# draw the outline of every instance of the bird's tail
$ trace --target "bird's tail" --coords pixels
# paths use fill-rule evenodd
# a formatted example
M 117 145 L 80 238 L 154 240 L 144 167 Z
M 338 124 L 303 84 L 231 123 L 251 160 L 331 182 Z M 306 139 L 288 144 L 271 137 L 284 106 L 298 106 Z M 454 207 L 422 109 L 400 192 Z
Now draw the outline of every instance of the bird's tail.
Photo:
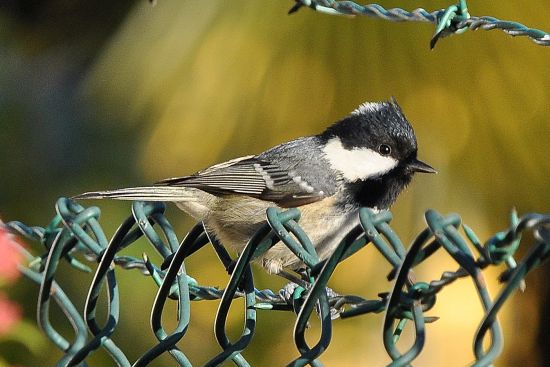
M 88 192 L 73 197 L 73 199 L 113 199 L 139 201 L 159 201 L 176 202 L 193 200 L 194 197 L 189 188 L 181 187 L 153 186 L 146 186 L 144 187 L 137 187 L 103 191 Z

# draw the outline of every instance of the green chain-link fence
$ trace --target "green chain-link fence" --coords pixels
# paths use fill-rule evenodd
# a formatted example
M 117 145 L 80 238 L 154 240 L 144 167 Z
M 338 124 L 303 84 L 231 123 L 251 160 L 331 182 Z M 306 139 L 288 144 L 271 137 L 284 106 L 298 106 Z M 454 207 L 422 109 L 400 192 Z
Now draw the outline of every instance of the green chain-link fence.
M 231 359 L 237 367 L 249 365 L 241 353 L 250 344 L 257 326 L 256 313 L 283 310 L 297 313 L 294 336 L 298 357 L 289 362 L 288 366 L 321 366 L 319 359 L 330 343 L 332 326 L 335 319 L 384 312 L 383 341 L 393 366 L 407 366 L 419 355 L 424 346 L 426 324 L 437 319 L 425 315 L 435 304 L 438 293 L 458 278 L 469 277 L 475 286 L 484 314 L 474 338 L 475 366 L 488 366 L 498 357 L 503 348 L 503 335 L 496 316 L 513 291 L 523 287 L 525 275 L 550 256 L 550 215 L 529 214 L 519 218 L 512 212 L 510 227 L 482 243 L 457 214 L 444 216 L 430 209 L 425 214 L 427 226 L 412 242 L 407 250 L 390 226 L 391 212 L 376 213 L 366 208 L 359 210 L 360 224 L 350 231 L 327 261 L 320 261 L 307 235 L 299 226 L 300 212 L 297 208 L 283 211 L 272 208 L 267 211 L 265 224 L 255 234 L 237 259 L 232 259 L 221 244 L 208 238 L 200 222 L 180 241 L 164 213 L 165 205 L 157 203 L 135 202 L 132 207 L 132 215 L 123 222 L 111 239 L 107 239 L 99 223 L 100 210 L 96 207 L 86 208 L 66 198 L 60 198 L 56 206 L 57 216 L 45 227 L 29 227 L 19 222 L 11 222 L 4 224 L 9 230 L 41 244 L 38 257 L 20 247 L 28 262 L 27 266 L 20 265 L 21 272 L 40 286 L 38 301 L 38 323 L 51 342 L 65 354 L 58 366 L 82 366 L 87 357 L 99 348 L 104 348 L 119 366 L 146 366 L 163 353 L 170 353 L 179 366 L 192 366 L 185 354 L 185 343 L 177 344 L 185 336 L 190 320 L 190 301 L 222 298 L 215 319 L 215 337 L 222 350 L 205 365 L 213 367 Z M 120 311 L 126 310 L 119 298 L 115 266 L 125 269 L 140 269 L 143 274 L 150 276 L 159 287 L 151 315 L 151 328 L 159 342 L 132 363 L 110 337 L 116 329 Z M 388 276 L 389 284 L 381 289 L 380 298 L 372 300 L 350 295 L 340 295 L 326 287 L 338 263 L 368 245 L 374 246 L 393 269 Z M 305 263 L 305 272 L 294 275 L 297 280 L 277 292 L 256 289 L 250 264 L 280 240 Z M 199 285 L 185 270 L 185 261 L 199 249 L 210 243 L 230 275 L 227 285 L 223 290 Z M 93 278 L 82 315 L 54 279 L 61 260 L 70 263 L 75 269 L 87 271 L 90 267 L 75 258 L 83 253 L 88 261 L 99 264 Z M 413 269 L 439 251 L 444 251 L 456 261 L 457 269 L 442 273 L 441 277 L 430 282 L 416 282 Z M 236 340 L 231 340 L 226 333 L 226 322 L 231 303 L 237 296 L 245 299 L 245 319 L 241 336 Z M 164 260 L 162 264 L 154 264 L 146 257 L 140 259 L 116 254 L 131 245 L 143 235 Z M 64 338 L 50 321 L 50 304 L 52 299 L 60 306 L 76 333 L 73 341 Z M 506 265 L 499 278 L 505 285 L 495 298 L 490 296 L 485 284 L 483 268 Z M 166 302 L 177 302 L 178 325 L 171 333 L 165 330 L 161 321 Z M 523 232 L 533 233 L 536 242 L 517 264 L 513 256 L 518 248 Z M 108 320 L 103 326 L 95 319 L 101 287 L 107 288 Z M 404 352 L 398 351 L 397 342 L 407 323 L 413 323 L 415 342 Z M 305 338 L 308 319 L 319 316 L 322 334 L 313 346 Z

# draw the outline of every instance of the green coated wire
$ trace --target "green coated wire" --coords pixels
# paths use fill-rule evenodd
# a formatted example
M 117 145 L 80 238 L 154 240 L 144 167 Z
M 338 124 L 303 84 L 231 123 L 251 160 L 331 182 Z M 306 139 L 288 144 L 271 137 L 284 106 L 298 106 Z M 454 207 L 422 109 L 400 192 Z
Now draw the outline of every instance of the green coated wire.
M 295 0 L 296 4 L 290 9 L 289 13 L 294 13 L 302 7 L 308 7 L 318 12 L 333 15 L 344 15 L 348 16 L 363 15 L 396 22 L 410 21 L 421 22 L 428 22 L 436 24 L 436 29 L 429 46 L 433 48 L 439 39 L 449 35 L 462 33 L 469 29 L 474 30 L 480 29 L 487 30 L 498 29 L 512 36 L 524 36 L 529 38 L 538 45 L 545 46 L 550 46 L 550 34 L 541 30 L 529 27 L 517 22 L 500 20 L 496 18 L 487 16 L 470 16 L 465 0 L 459 0 L 457 4 L 450 5 L 448 8 L 429 12 L 421 8 L 410 11 L 399 8 L 387 9 L 378 4 L 360 5 L 353 1 L 321 0 Z
M 436 295 L 458 278 L 469 277 L 473 281 L 485 313 L 474 338 L 475 366 L 488 366 L 501 354 L 503 347 L 502 331 L 496 317 L 502 306 L 516 289 L 521 288 L 525 277 L 550 256 L 550 215 L 530 214 L 519 217 L 512 211 L 509 228 L 496 234 L 483 244 L 471 228 L 462 223 L 458 215 L 443 216 L 432 210 L 426 211 L 426 225 L 407 250 L 390 226 L 391 212 L 375 212 L 364 207 L 359 213 L 359 224 L 352 229 L 328 259 L 320 261 L 309 238 L 299 225 L 300 212 L 296 209 L 285 211 L 270 209 L 266 215 L 266 222 L 252 238 L 237 260 L 233 261 L 220 243 L 209 239 L 201 223 L 197 224 L 180 244 L 164 212 L 164 204 L 135 202 L 132 207 L 132 215 L 124 221 L 111 239 L 107 240 L 99 223 L 99 208 L 85 208 L 63 197 L 56 204 L 57 214 L 46 228 L 29 227 L 19 222 L 0 224 L 5 228 L 40 243 L 44 251 L 37 256 L 22 248 L 18 248 L 33 268 L 20 267 L 22 273 L 40 285 L 38 322 L 45 334 L 64 354 L 57 365 L 64 366 L 81 364 L 98 349 L 103 348 L 118 366 L 148 366 L 161 354 L 170 353 L 179 366 L 192 366 L 191 362 L 177 344 L 185 335 L 191 319 L 190 304 L 192 300 L 221 299 L 215 322 L 215 335 L 222 351 L 207 362 L 206 366 L 215 366 L 231 360 L 236 366 L 250 366 L 242 354 L 249 346 L 257 326 L 256 313 L 260 310 L 283 310 L 297 312 L 294 336 L 298 356 L 288 366 L 322 366 L 319 359 L 331 343 L 333 317 L 345 318 L 372 313 L 385 312 L 383 342 L 392 360 L 390 366 L 408 366 L 423 351 L 426 324 L 438 318 L 424 314 L 437 303 Z M 125 269 L 138 269 L 143 274 L 151 277 L 159 288 L 151 316 L 151 329 L 159 341 L 132 364 L 111 338 L 117 327 L 119 314 L 125 310 L 118 296 L 118 285 L 113 265 Z M 394 269 L 387 278 L 394 283 L 392 291 L 380 293 L 380 299 L 370 300 L 357 296 L 336 294 L 326 287 L 338 264 L 371 242 L 381 255 Z M 261 256 L 279 241 L 290 248 L 305 263 L 304 286 L 276 292 L 255 289 L 250 262 Z M 53 279 L 60 262 L 65 261 L 77 270 L 88 266 L 72 256 L 83 252 L 87 261 L 98 261 L 82 317 Z M 224 289 L 200 286 L 185 270 L 185 260 L 210 241 L 225 269 L 231 269 L 231 278 Z M 428 282 L 414 282 L 413 269 L 443 249 L 458 265 L 458 270 L 443 273 L 439 279 Z M 232 342 L 226 334 L 228 311 L 236 297 L 245 297 L 245 320 L 241 336 Z M 160 267 L 152 263 L 146 255 L 143 260 L 116 254 L 131 245 L 143 235 L 164 260 Z M 75 329 L 75 338 L 70 342 L 60 334 L 50 320 L 50 301 L 53 297 Z M 503 263 L 509 268 L 499 276 L 506 284 L 495 298 L 490 297 L 483 279 L 483 269 Z M 172 332 L 165 331 L 161 323 L 162 313 L 169 298 L 178 302 L 178 323 Z M 526 256 L 517 262 L 513 257 L 521 242 L 522 232 L 530 231 L 538 242 Z M 321 322 L 321 336 L 311 346 L 306 340 L 307 325 L 316 312 Z M 398 351 L 399 336 L 407 324 L 414 328 L 415 342 L 403 352 Z M 106 302 L 109 318 L 103 326 L 97 323 L 95 315 L 99 301 Z M 100 299 L 99 294 L 104 286 L 108 294 Z M 458 231 L 461 226 L 464 230 L 464 239 Z

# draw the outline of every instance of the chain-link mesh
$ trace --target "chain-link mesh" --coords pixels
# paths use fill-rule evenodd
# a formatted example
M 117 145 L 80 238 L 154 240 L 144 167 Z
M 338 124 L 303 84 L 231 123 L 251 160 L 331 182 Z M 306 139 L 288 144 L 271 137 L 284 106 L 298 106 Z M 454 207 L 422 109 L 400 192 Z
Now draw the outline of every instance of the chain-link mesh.
M 529 214 L 519 218 L 512 212 L 510 227 L 482 243 L 457 214 L 443 216 L 430 209 L 425 214 L 427 226 L 414 240 L 407 250 L 389 224 L 393 216 L 387 211 L 376 213 L 367 208 L 359 210 L 360 224 L 351 230 L 327 260 L 320 261 L 309 238 L 299 225 L 300 212 L 297 208 L 283 211 L 272 208 L 266 212 L 266 222 L 254 235 L 238 258 L 234 261 L 219 242 L 208 237 L 200 222 L 180 242 L 164 212 L 165 206 L 159 203 L 134 202 L 132 206 L 132 215 L 123 222 L 111 239 L 107 239 L 98 221 L 100 210 L 96 207 L 86 208 L 66 198 L 60 198 L 56 206 L 57 216 L 45 227 L 30 227 L 18 222 L 5 223 L 6 228 L 42 245 L 39 257 L 19 247 L 28 260 L 27 266 L 20 265 L 21 272 L 41 286 L 38 298 L 38 323 L 51 342 L 65 354 L 58 366 L 83 365 L 87 357 L 99 348 L 105 349 L 119 366 L 146 366 L 163 353 L 169 353 L 181 367 L 192 365 L 177 343 L 185 336 L 190 320 L 190 303 L 195 300 L 221 299 L 215 319 L 215 338 L 223 350 L 207 362 L 206 366 L 215 366 L 229 360 L 238 366 L 250 366 L 241 353 L 250 344 L 257 326 L 257 310 L 285 310 L 297 313 L 294 340 L 299 356 L 287 366 L 321 366 L 319 359 L 330 343 L 332 326 L 335 319 L 384 312 L 383 341 L 393 366 L 408 366 L 422 351 L 425 339 L 425 324 L 437 320 L 424 314 L 436 304 L 436 294 L 458 278 L 469 277 L 475 285 L 484 313 L 474 338 L 475 366 L 488 366 L 498 357 L 503 348 L 503 335 L 496 316 L 513 291 L 524 286 L 523 278 L 550 255 L 550 215 Z M 131 362 L 110 337 L 117 327 L 119 313 L 129 309 L 120 304 L 115 267 L 139 270 L 152 278 L 159 288 L 151 313 L 151 327 L 159 343 L 146 351 L 137 361 Z M 393 269 L 387 277 L 391 283 L 378 299 L 366 299 L 358 296 L 338 295 L 326 286 L 338 263 L 368 245 L 374 246 Z M 278 242 L 283 242 L 305 263 L 305 271 L 294 275 L 297 279 L 277 293 L 255 288 L 250 264 Z M 224 290 L 201 286 L 186 272 L 184 261 L 209 242 L 231 276 Z M 89 271 L 90 267 L 75 258 L 79 254 L 84 254 L 87 261 L 98 263 L 87 297 L 83 314 L 79 313 L 73 302 L 53 279 L 62 260 L 79 270 Z M 444 272 L 439 279 L 428 282 L 416 282 L 413 269 L 436 253 L 444 251 L 456 261 L 457 270 Z M 236 340 L 231 340 L 226 333 L 226 322 L 232 301 L 239 296 L 245 299 L 245 318 L 241 336 Z M 142 259 L 116 255 L 143 235 L 164 260 L 162 264 L 153 264 L 146 256 Z M 50 321 L 50 304 L 52 299 L 60 306 L 76 333 L 72 341 L 64 338 Z M 489 295 L 483 275 L 483 269 L 505 264 L 507 268 L 500 276 L 503 287 L 494 299 Z M 177 326 L 170 332 L 164 329 L 161 319 L 166 302 L 177 301 Z M 305 335 L 308 322 L 313 312 L 317 312 L 321 325 L 321 333 L 316 343 L 307 343 Z M 536 241 L 518 264 L 513 258 L 524 232 L 531 232 Z M 399 338 L 407 323 L 412 323 L 415 331 L 415 341 L 402 353 L 396 348 Z M 95 319 L 101 287 L 107 288 L 108 321 L 102 325 Z
M 386 9 L 379 4 L 360 5 L 352 1 L 322 0 L 295 0 L 296 4 L 290 9 L 289 13 L 293 13 L 305 6 L 326 14 L 351 16 L 358 15 L 364 15 L 397 22 L 407 21 L 428 22 L 436 24 L 436 31 L 429 45 L 433 48 L 440 38 L 453 34 L 462 33 L 468 29 L 473 30 L 481 29 L 486 30 L 498 29 L 512 36 L 526 36 L 539 45 L 544 46 L 550 46 L 550 34 L 538 29 L 530 28 L 518 22 L 501 20 L 488 16 L 471 16 L 468 11 L 466 0 L 459 0 L 457 4 L 444 9 L 429 12 L 421 8 L 410 11 L 399 8 Z

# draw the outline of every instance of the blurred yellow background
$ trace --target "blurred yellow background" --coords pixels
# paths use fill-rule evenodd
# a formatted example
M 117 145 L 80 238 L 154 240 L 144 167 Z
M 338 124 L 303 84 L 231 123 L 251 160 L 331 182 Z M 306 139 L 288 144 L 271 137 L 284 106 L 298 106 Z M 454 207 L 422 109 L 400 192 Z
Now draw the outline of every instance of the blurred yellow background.
M 363 17 L 353 19 L 319 14 L 305 8 L 290 17 L 286 14 L 293 1 L 232 1 L 160 0 L 154 8 L 146 1 L 12 1 L 0 5 L 0 166 L 0 214 L 3 220 L 19 220 L 32 225 L 46 225 L 53 215 L 55 199 L 91 190 L 146 184 L 165 178 L 188 174 L 219 161 L 257 152 L 292 138 L 317 133 L 365 101 L 379 101 L 395 96 L 417 132 L 420 158 L 439 170 L 438 176 L 418 176 L 393 208 L 394 228 L 408 244 L 424 226 L 423 213 L 427 208 L 460 213 L 482 240 L 507 226 L 508 213 L 515 206 L 520 214 L 550 211 L 550 102 L 549 50 L 523 38 L 512 38 L 499 31 L 477 31 L 442 39 L 432 52 L 428 46 L 435 26 L 421 23 L 394 23 Z M 549 320 L 540 319 L 550 303 L 546 264 L 527 279 L 527 292 L 513 296 L 500 318 L 505 333 L 505 352 L 497 361 L 497 366 L 550 366 Z M 473 360 L 472 342 L 482 309 L 470 281 L 461 280 L 441 293 L 435 308 L 428 313 L 442 318 L 427 327 L 427 344 L 415 366 L 465 366 Z M 114 339 L 133 361 L 155 343 L 148 317 L 156 289 L 152 281 L 133 271 L 119 271 L 122 315 Z M 332 344 L 321 359 L 327 366 L 384 365 L 390 361 L 382 345 L 382 314 L 336 321 Z M 253 366 L 281 366 L 298 356 L 292 341 L 293 314 L 260 311 L 256 337 L 244 354 Z M 337 291 L 372 298 L 391 287 L 384 279 L 390 269 L 370 247 L 341 264 L 329 285 Z M 179 345 L 195 365 L 202 365 L 219 350 L 211 332 L 217 301 L 193 302 L 190 330 Z M 550 32 L 550 9 L 543 0 L 516 3 L 469 1 L 469 13 L 513 20 Z M 0 355 L 10 363 L 25 366 L 53 366 L 62 354 L 36 336 L 37 348 L 10 341 L 0 344 Z M 224 286 L 227 279 L 213 252 L 206 248 L 189 260 L 187 271 L 203 285 Z M 109 236 L 129 212 L 129 202 L 93 202 L 102 208 L 102 222 Z M 37 287 L 23 279 L 9 293 L 23 306 L 26 318 L 34 318 Z M 91 277 L 81 274 L 58 279 L 81 308 Z M 419 270 L 419 279 L 430 280 L 457 266 L 441 253 Z M 383 1 L 383 7 L 440 9 L 452 1 Z M 182 237 L 193 222 L 183 214 L 171 207 L 167 213 Z M 257 287 L 278 290 L 285 282 L 256 269 Z M 90 366 L 114 365 L 103 350 L 90 357 Z M 240 334 L 241 309 L 232 307 L 234 335 Z M 497 270 L 486 272 L 493 295 L 498 292 Z M 144 251 L 153 256 L 153 250 L 143 244 L 126 252 L 139 257 Z M 165 355 L 151 365 L 170 366 L 175 363 Z M 175 312 L 166 312 L 166 322 L 173 325 Z M 69 339 L 73 334 L 59 317 Z M 404 335 L 403 346 L 411 342 L 411 335 Z M 313 341 L 318 330 L 314 324 L 311 331 Z

